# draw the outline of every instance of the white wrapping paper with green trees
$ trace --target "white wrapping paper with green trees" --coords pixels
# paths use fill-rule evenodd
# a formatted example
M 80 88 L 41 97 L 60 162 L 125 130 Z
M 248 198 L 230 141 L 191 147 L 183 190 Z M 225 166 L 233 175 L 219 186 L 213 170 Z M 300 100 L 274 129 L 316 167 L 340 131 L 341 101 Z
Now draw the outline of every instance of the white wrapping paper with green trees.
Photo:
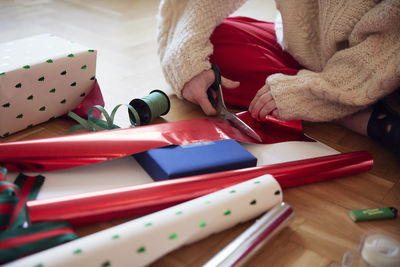
M 264 175 L 247 181 L 151 214 L 70 242 L 41 252 L 10 263 L 6 266 L 119 266 L 145 266 L 166 254 L 184 245 L 189 244 L 248 220 L 252 219 L 273 207 L 282 201 L 282 193 L 279 183 L 270 175 Z

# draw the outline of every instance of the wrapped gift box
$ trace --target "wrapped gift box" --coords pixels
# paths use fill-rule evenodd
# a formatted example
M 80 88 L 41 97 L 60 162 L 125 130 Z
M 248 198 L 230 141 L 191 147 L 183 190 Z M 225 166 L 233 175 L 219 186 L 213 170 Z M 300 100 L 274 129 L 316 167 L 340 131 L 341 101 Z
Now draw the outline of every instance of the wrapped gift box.
M 258 160 L 236 141 L 231 139 L 176 146 L 171 146 L 153 149 L 133 155 L 138 162 L 148 173 L 156 181 L 202 174 L 236 169 L 256 166 Z
M 95 83 L 96 61 L 97 51 L 76 43 L 48 34 L 44 34 L 0 44 L 0 136 L 5 136 L 48 120 L 65 114 L 79 105 L 83 99 L 92 89 Z

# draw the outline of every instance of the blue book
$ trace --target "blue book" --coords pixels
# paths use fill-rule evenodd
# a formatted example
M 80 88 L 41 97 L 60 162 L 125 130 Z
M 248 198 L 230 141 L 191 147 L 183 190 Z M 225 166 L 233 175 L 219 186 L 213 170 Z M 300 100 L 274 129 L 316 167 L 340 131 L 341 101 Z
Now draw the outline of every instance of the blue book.
M 177 146 L 171 146 L 153 149 L 133 155 L 137 161 L 148 173 L 152 178 L 156 181 L 215 172 L 256 166 L 258 160 L 236 141 L 231 139 Z

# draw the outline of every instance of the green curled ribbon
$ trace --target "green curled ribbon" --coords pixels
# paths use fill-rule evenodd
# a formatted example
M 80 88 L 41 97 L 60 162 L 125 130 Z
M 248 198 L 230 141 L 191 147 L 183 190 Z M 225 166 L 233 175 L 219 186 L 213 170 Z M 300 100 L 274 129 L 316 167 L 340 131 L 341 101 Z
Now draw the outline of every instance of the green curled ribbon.
M 110 115 L 108 113 L 102 106 L 98 105 L 92 106 L 89 110 L 88 115 L 88 119 L 86 120 L 78 115 L 71 111 L 68 114 L 68 116 L 78 122 L 79 124 L 72 127 L 68 130 L 68 133 L 80 129 L 86 129 L 89 131 L 98 131 L 115 129 L 122 128 L 113 123 L 115 115 L 118 109 L 122 106 L 126 106 L 134 116 L 135 122 L 129 117 L 131 127 L 140 126 L 140 119 L 139 115 L 135 109 L 131 105 L 127 104 L 119 104 L 115 106 Z M 98 109 L 102 113 L 106 120 L 103 120 L 93 117 L 93 113 L 94 109 Z

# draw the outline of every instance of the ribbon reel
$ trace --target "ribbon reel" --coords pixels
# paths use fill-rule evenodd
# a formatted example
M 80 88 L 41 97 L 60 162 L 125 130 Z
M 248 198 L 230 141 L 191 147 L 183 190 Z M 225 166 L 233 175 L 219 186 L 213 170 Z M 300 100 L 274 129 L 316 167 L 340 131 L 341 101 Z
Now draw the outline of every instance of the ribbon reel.
M 139 126 L 148 124 L 156 118 L 162 115 L 166 115 L 170 109 L 170 101 L 167 95 L 162 90 L 152 90 L 149 95 L 140 99 L 134 99 L 128 104 L 120 104 L 114 107 L 110 116 L 108 113 L 102 106 L 98 105 L 92 106 L 89 110 L 88 115 L 88 119 L 86 120 L 78 115 L 71 111 L 68 114 L 69 117 L 77 121 L 79 124 L 72 127 L 69 132 L 79 129 L 85 128 L 89 131 L 98 131 L 122 128 L 114 124 L 114 118 L 117 111 L 121 106 L 126 106 L 128 109 L 128 113 L 130 121 L 131 127 Z M 106 120 L 102 120 L 94 117 L 93 114 L 94 109 L 100 110 Z
M 167 95 L 162 91 L 158 89 L 151 91 L 149 95 L 140 99 L 137 98 L 130 101 L 129 105 L 133 107 L 138 113 L 140 120 L 141 125 L 145 125 L 148 124 L 156 118 L 160 116 L 165 115 L 169 112 L 170 108 L 170 101 Z M 135 115 L 129 109 L 128 111 L 130 119 L 136 123 Z

